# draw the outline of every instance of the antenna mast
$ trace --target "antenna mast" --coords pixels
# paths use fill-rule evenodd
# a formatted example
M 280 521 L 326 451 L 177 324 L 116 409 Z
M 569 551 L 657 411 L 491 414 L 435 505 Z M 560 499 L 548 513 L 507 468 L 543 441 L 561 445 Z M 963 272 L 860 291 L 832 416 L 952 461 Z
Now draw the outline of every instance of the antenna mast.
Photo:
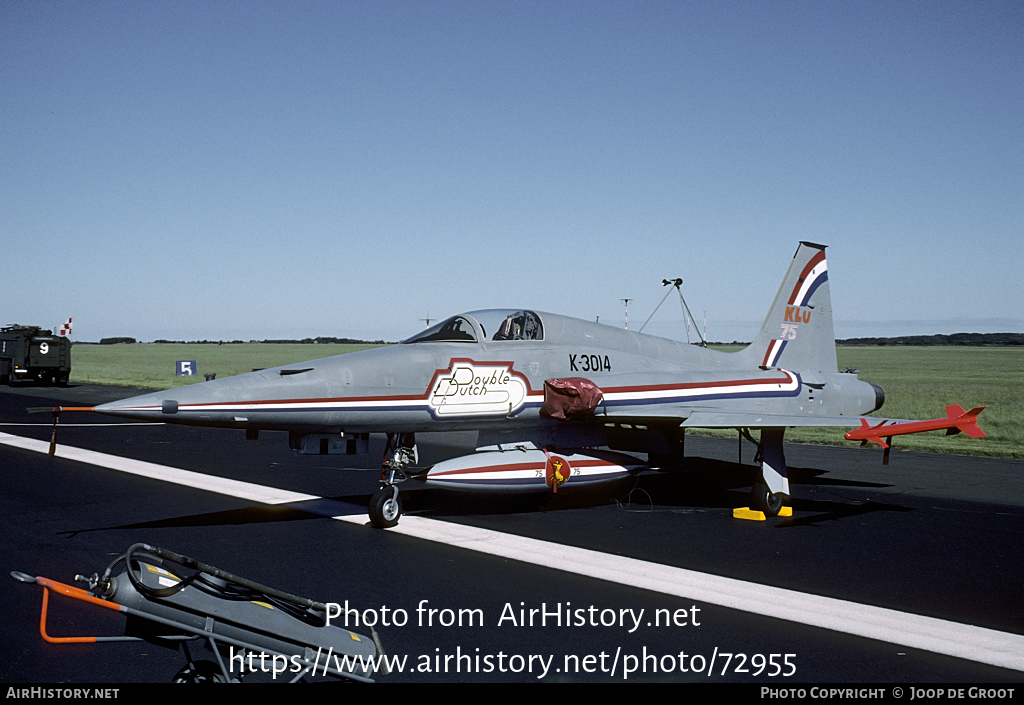
M 695 321 L 681 293 L 682 278 L 677 278 L 673 279 L 663 279 L 662 286 L 673 286 L 678 293 L 685 318 L 688 317 L 687 324 L 687 332 L 689 328 L 689 322 L 692 321 L 695 329 L 701 339 L 701 346 L 707 347 L 706 341 L 698 329 Z M 667 298 L 671 292 L 670 288 L 661 301 L 641 327 L 640 333 Z M 705 329 L 706 327 L 706 310 L 705 312 Z M 690 337 L 687 334 L 688 342 Z

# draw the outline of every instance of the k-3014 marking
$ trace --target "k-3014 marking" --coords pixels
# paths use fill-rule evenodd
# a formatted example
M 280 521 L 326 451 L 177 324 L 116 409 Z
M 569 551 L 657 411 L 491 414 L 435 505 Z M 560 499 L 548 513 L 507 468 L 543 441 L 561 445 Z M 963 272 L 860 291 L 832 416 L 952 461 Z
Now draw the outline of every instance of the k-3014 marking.
M 599 371 L 608 372 L 612 372 L 612 366 L 608 355 L 603 356 L 595 354 L 569 354 L 569 367 L 571 372 L 594 372 Z

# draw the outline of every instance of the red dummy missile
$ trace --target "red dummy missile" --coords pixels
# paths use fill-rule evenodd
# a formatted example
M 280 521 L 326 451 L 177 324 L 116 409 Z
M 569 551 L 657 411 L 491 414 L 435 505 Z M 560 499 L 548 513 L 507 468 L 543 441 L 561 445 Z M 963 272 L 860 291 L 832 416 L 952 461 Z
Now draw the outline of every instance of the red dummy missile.
M 898 435 L 945 429 L 948 436 L 963 432 L 973 438 L 980 438 L 986 435 L 978 425 L 978 416 L 985 406 L 975 407 L 966 413 L 960 405 L 948 405 L 946 408 L 947 418 L 899 423 L 890 423 L 883 421 L 875 426 L 871 426 L 866 418 L 861 419 L 861 427 L 846 433 L 845 438 L 849 440 L 861 440 L 862 444 L 870 441 L 878 444 L 886 449 L 886 461 L 892 437 Z

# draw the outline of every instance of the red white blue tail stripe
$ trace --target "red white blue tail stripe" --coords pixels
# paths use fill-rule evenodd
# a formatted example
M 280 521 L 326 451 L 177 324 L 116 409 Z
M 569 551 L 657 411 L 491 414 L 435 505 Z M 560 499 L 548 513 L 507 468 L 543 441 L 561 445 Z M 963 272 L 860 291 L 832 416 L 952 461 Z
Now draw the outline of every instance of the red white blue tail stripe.
M 817 289 L 828 280 L 827 263 L 824 250 L 820 250 L 815 256 L 810 259 L 801 272 L 786 303 L 786 307 L 805 307 Z M 789 340 L 796 339 L 796 326 L 789 326 L 782 324 L 779 337 L 770 341 L 762 362 L 762 367 L 775 367 Z
M 789 305 L 806 306 L 811 297 L 820 285 L 827 281 L 827 264 L 824 249 L 811 259 L 804 268 L 793 291 L 789 300 Z

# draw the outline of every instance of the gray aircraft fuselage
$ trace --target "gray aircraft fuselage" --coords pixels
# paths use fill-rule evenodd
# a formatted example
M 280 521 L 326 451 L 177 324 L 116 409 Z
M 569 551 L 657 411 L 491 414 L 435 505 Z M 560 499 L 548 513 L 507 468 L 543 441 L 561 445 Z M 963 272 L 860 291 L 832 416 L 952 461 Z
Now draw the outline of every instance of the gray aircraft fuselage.
M 526 312 L 538 317 L 543 327 L 541 339 L 492 340 L 478 319 L 517 312 L 487 311 L 458 315 L 472 339 L 457 342 L 424 340 L 277 367 L 104 404 L 96 411 L 142 419 L 219 427 L 318 433 L 359 432 L 406 432 L 528 429 L 573 423 L 540 417 L 545 380 L 582 377 L 596 383 L 605 397 L 594 413 L 594 421 L 639 418 L 675 418 L 684 425 L 693 414 L 722 416 L 718 422 L 706 420 L 700 424 L 724 427 L 770 425 L 773 414 L 784 418 L 776 425 L 819 425 L 836 425 L 835 416 L 846 416 L 854 427 L 862 416 L 877 408 L 876 388 L 850 374 L 778 368 L 761 369 L 742 353 L 728 353 L 549 313 Z

